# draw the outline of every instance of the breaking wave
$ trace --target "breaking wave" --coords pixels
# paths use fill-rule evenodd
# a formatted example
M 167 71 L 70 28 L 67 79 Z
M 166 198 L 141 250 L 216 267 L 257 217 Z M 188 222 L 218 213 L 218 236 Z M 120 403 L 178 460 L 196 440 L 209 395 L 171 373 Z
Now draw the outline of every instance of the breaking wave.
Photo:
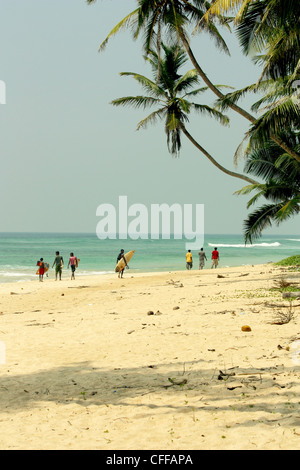
M 258 243 L 250 245 L 240 244 L 222 244 L 214 243 L 216 244 L 210 243 L 208 243 L 209 246 L 214 247 L 221 247 L 240 248 L 244 248 L 263 247 L 277 247 L 281 245 L 279 242 L 268 243 L 264 242 L 262 243 Z

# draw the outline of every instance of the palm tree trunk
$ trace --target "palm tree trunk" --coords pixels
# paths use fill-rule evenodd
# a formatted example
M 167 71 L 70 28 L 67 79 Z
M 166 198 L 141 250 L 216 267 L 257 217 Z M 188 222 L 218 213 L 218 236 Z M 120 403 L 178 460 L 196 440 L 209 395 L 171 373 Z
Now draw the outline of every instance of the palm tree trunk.
M 236 178 L 241 179 L 251 184 L 257 184 L 257 181 L 254 180 L 246 176 L 229 170 L 224 167 L 220 164 L 202 147 L 191 135 L 187 130 L 183 124 L 181 124 L 180 128 L 185 135 L 196 148 L 202 152 L 218 169 L 227 174 L 231 176 Z
M 160 78 L 161 72 L 161 58 L 160 54 L 161 50 L 161 26 L 159 21 L 158 25 L 157 38 L 157 44 L 156 44 L 158 59 L 158 64 L 156 80 L 156 84 L 158 84 Z
M 299 162 L 300 162 L 300 155 L 296 152 L 289 148 L 289 147 L 282 139 L 275 135 L 271 134 L 270 137 L 273 141 L 283 149 L 284 149 L 286 153 L 287 153 L 293 157 Z
M 182 30 L 179 31 L 180 38 L 190 58 L 190 59 L 198 73 L 206 84 L 220 100 L 224 98 L 224 94 L 217 89 L 209 79 L 204 72 L 197 61 L 190 47 L 189 43 Z M 271 134 L 270 138 L 280 146 L 283 150 L 289 154 L 299 162 L 300 162 L 300 155 L 292 149 L 284 142 L 277 136 Z M 229 107 L 247 119 L 252 123 L 255 123 L 256 121 L 255 117 L 242 108 L 233 103 L 230 103 Z

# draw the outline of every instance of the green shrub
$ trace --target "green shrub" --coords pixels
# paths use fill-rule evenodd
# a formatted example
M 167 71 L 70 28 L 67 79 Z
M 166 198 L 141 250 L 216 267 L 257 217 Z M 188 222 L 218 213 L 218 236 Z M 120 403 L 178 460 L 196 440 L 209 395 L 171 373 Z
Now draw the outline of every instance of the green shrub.
M 300 266 L 300 255 L 296 255 L 284 259 L 278 262 L 274 263 L 274 265 L 283 267 L 288 266 Z

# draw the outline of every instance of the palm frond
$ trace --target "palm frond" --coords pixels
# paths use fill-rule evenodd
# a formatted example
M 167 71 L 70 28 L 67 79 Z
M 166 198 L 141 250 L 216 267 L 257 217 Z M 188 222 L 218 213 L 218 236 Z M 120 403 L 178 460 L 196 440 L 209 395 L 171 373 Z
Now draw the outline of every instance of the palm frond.
M 176 92 L 187 92 L 187 90 L 191 89 L 196 85 L 197 85 L 199 81 L 199 77 L 196 70 L 192 69 L 187 72 L 181 77 L 178 79 L 175 85 L 174 90 Z
M 291 217 L 299 214 L 300 212 L 300 192 L 299 195 L 286 202 L 279 210 L 276 215 L 276 221 L 279 223 L 286 220 Z
M 165 108 L 161 108 L 153 112 L 145 118 L 140 121 L 137 126 L 137 130 L 139 130 L 143 128 L 147 128 L 148 125 L 151 125 L 156 123 L 158 119 L 162 119 L 166 113 L 166 112 Z
M 243 51 L 246 55 L 250 54 L 253 50 L 258 51 L 263 50 L 265 44 L 265 40 L 264 36 L 257 31 L 259 25 L 263 16 L 265 8 L 264 2 L 255 2 L 252 4 L 248 4 L 241 15 L 236 28 L 236 32 L 241 46 Z
M 191 91 L 186 93 L 185 96 L 195 96 L 208 90 L 210 89 L 206 86 Z M 230 89 L 234 89 L 234 88 L 228 85 L 220 84 L 213 85 L 219 89 L 223 88 Z
M 228 126 L 229 124 L 229 118 L 225 115 L 219 111 L 207 105 L 204 105 L 193 103 L 193 109 L 199 113 L 203 113 L 218 120 L 222 125 Z
M 156 97 L 161 97 L 165 96 L 165 91 L 154 82 L 146 77 L 140 74 L 129 72 L 121 72 L 120 75 L 123 76 L 130 76 L 138 82 L 147 92 Z
M 260 142 L 268 140 L 271 135 L 281 135 L 283 130 L 288 128 L 287 126 L 296 128 L 300 121 L 300 107 L 289 97 L 285 97 L 277 102 L 276 104 L 271 106 L 250 128 L 247 134 L 249 135 L 249 139 L 253 148 L 260 145 Z
M 154 105 L 160 103 L 160 100 L 152 97 L 138 96 L 127 96 L 129 97 L 124 97 L 116 99 L 112 101 L 111 102 L 112 105 L 117 106 L 132 106 L 136 108 L 146 108 Z
M 252 240 L 260 237 L 264 229 L 271 226 L 273 221 L 276 214 L 280 209 L 281 206 L 276 204 L 265 204 L 258 209 L 248 215 L 247 219 L 244 222 L 244 235 L 245 243 L 249 242 L 252 243 Z
M 230 12 L 236 12 L 236 21 L 242 15 L 245 8 L 252 0 L 215 0 L 203 17 L 203 20 L 208 21 L 211 16 L 220 16 Z
M 197 26 L 194 30 L 193 33 L 198 32 L 203 30 L 203 31 L 208 33 L 218 49 L 230 56 L 230 51 L 225 41 L 215 24 L 211 21 L 202 21 L 202 17 L 201 19 Z
M 139 9 L 137 9 L 130 13 L 117 24 L 110 32 L 104 40 L 100 45 L 98 49 L 99 51 L 103 51 L 107 44 L 110 38 L 116 34 L 121 30 L 127 28 L 132 22 L 134 18 L 137 14 Z
M 270 86 L 272 83 L 269 79 L 258 83 L 251 84 L 241 89 L 233 91 L 233 92 L 225 94 L 222 98 L 216 100 L 216 106 L 223 111 L 229 109 L 232 104 L 237 104 L 240 99 L 244 98 L 247 94 L 252 93 L 256 94 L 257 93 L 262 93 L 270 90 Z
M 263 185 L 259 183 L 257 183 L 253 184 L 247 185 L 242 188 L 239 190 L 235 191 L 234 195 L 235 194 L 240 195 L 247 195 L 253 191 L 258 189 L 262 189 Z

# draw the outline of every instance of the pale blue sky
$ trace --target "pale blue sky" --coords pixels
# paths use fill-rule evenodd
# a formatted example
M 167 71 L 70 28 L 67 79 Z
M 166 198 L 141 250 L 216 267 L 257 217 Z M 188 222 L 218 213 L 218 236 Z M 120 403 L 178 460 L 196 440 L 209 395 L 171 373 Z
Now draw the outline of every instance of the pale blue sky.
M 113 98 L 142 93 L 136 82 L 128 77 L 120 77 L 118 72 L 129 71 L 150 75 L 150 70 L 142 59 L 141 42 L 134 42 L 129 31 L 122 32 L 112 39 L 103 53 L 98 54 L 98 47 L 112 27 L 137 5 L 135 0 L 99 0 L 96 4 L 88 6 L 84 0 L 0 0 L 0 80 L 4 80 L 7 88 L 6 105 L 0 105 L 1 151 L 0 194 L 0 231 L 12 231 L 95 232 L 97 223 L 96 210 L 101 203 L 117 204 L 119 195 L 128 195 L 128 204 L 142 203 L 150 207 L 151 203 L 205 204 L 205 233 L 241 233 L 246 211 L 247 198 L 232 195 L 245 184 L 218 171 L 182 136 L 183 146 L 179 160 L 172 158 L 168 152 L 163 124 L 137 132 L 136 124 L 148 111 L 112 107 L 109 103 Z M 232 53 L 231 58 L 217 52 L 210 40 L 203 36 L 192 39 L 194 53 L 213 82 L 231 85 L 239 88 L 255 81 L 260 70 L 240 54 L 236 39 L 227 35 Z M 230 128 L 223 128 L 211 119 L 192 115 L 188 128 L 195 138 L 222 164 L 234 170 L 233 154 L 248 127 L 247 120 L 229 114 L 232 120 Z M 295 219 L 267 233 L 294 234 L 299 230 Z M 208 102 L 213 103 L 214 97 L 207 94 Z M 242 170 L 242 161 L 237 170 Z

